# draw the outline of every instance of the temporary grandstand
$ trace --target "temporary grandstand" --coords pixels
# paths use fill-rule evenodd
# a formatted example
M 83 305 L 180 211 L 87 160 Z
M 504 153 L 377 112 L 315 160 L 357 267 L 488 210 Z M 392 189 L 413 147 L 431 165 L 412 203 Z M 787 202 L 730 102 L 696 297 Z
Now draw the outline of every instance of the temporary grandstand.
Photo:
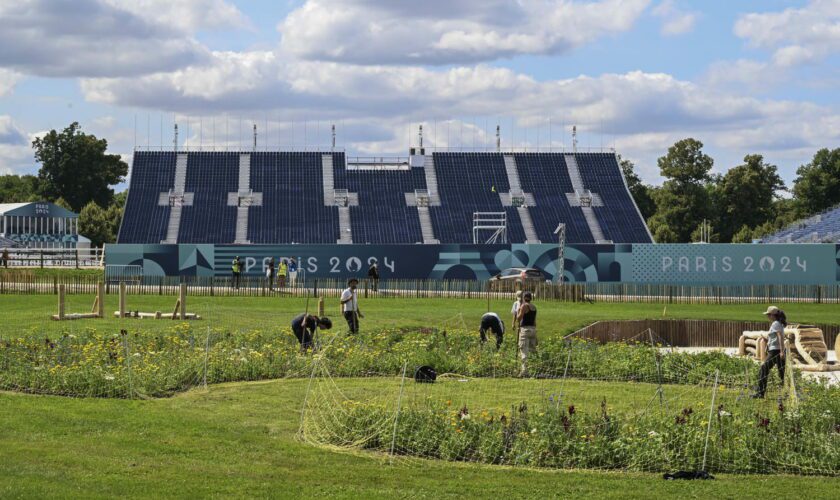
M 339 244 L 556 243 L 558 224 L 565 224 L 567 243 L 649 243 L 653 240 L 628 190 L 614 152 L 431 152 L 416 147 L 408 157 L 378 158 L 349 158 L 341 151 L 245 151 L 237 152 L 139 151 L 135 152 L 126 208 L 118 243 L 177 244 Z
M 840 243 L 840 204 L 823 212 L 796 222 L 779 232 L 761 239 L 761 243 Z

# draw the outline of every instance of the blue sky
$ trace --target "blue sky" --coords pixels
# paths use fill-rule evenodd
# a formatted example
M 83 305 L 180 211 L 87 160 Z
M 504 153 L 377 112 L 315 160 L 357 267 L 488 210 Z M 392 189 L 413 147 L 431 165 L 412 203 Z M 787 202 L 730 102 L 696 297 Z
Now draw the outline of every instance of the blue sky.
M 45 131 L 79 121 L 85 130 L 109 139 L 110 149 L 130 160 L 134 146 L 171 146 L 173 121 L 180 125 L 182 146 L 239 148 L 239 125 L 258 124 L 261 148 L 303 148 L 329 144 L 329 124 L 337 124 L 339 146 L 357 155 L 404 154 L 420 123 L 426 124 L 428 145 L 459 147 L 493 143 L 493 126 L 500 122 L 506 147 L 569 146 L 571 124 L 578 125 L 580 146 L 608 146 L 634 161 L 648 182 L 660 182 L 656 161 L 674 141 L 691 136 L 703 141 L 721 173 L 740 162 L 745 154 L 762 153 L 792 183 L 796 169 L 822 147 L 840 147 L 840 106 L 836 91 L 840 78 L 840 0 L 706 2 L 673 0 L 430 0 L 420 3 L 403 0 L 350 0 L 246 1 L 212 0 L 25 0 L 0 4 L 0 146 L 0 173 L 31 173 L 37 170 L 28 142 Z

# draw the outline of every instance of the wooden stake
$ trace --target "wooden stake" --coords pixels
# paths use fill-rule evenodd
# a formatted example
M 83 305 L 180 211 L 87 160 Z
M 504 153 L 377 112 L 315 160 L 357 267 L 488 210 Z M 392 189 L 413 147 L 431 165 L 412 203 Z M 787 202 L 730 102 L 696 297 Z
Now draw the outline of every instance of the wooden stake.
M 58 320 L 65 320 L 65 284 L 60 284 L 58 288 L 59 295 L 58 300 Z
M 105 296 L 105 285 L 101 280 L 98 284 L 98 302 L 97 315 L 100 319 L 105 317 L 105 306 L 104 302 Z
M 119 291 L 119 314 L 120 318 L 126 317 L 126 284 L 121 281 Z
M 173 320 L 177 319 L 179 310 L 181 305 L 181 303 L 180 299 L 177 299 L 176 302 L 174 309 L 171 315 L 171 319 Z
M 323 317 L 325 312 L 324 298 L 320 296 L 318 306 L 318 315 L 319 317 Z
M 186 316 L 186 295 L 187 287 L 185 283 L 182 283 L 180 286 L 179 300 L 180 304 L 180 319 L 183 320 L 187 319 Z

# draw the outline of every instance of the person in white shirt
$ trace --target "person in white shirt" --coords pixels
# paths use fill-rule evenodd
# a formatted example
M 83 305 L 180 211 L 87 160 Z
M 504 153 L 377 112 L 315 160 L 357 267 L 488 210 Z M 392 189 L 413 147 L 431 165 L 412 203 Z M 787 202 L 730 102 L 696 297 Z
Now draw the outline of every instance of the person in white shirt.
M 511 312 L 512 316 L 512 324 L 514 325 L 514 329 L 518 331 L 518 316 L 519 308 L 521 304 L 522 300 L 522 290 L 516 292 L 515 296 L 516 298 L 512 306 Z
M 768 319 L 772 322 L 769 330 L 767 342 L 767 356 L 760 369 L 758 388 L 754 398 L 764 398 L 765 396 L 768 376 L 774 365 L 776 365 L 779 373 L 780 380 L 784 382 L 785 366 L 785 346 L 784 329 L 787 325 L 787 321 L 785 313 L 775 306 L 770 306 L 765 313 Z
M 359 323 L 359 318 L 365 318 L 358 306 L 358 301 L 356 291 L 359 281 L 357 278 L 352 278 L 347 282 L 348 288 L 342 292 L 340 300 L 343 314 L 347 322 L 350 329 L 350 333 L 354 334 L 358 333 Z

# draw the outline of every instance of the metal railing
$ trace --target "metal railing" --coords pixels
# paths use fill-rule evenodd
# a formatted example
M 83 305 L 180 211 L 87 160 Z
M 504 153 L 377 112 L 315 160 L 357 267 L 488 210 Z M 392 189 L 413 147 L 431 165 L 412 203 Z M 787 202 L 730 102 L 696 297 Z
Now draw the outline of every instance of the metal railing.
M 6 251 L 8 255 L 4 253 L 0 254 L 0 268 L 89 268 L 103 267 L 104 248 L 91 248 L 69 249 L 52 248 L 36 249 L 16 248 L 0 249 L 0 252 Z
M 840 285 L 713 285 L 699 286 L 660 284 L 613 283 L 571 283 L 529 282 L 524 287 L 534 292 L 536 300 L 579 302 L 687 304 L 806 303 L 840 304 Z M 181 283 L 187 284 L 189 295 L 202 296 L 234 296 L 295 297 L 316 296 L 337 298 L 346 287 L 346 278 L 299 278 L 293 282 L 289 281 L 282 287 L 275 281 L 271 286 L 267 278 L 258 276 L 242 276 L 237 284 L 232 276 L 198 277 L 138 277 L 130 272 L 123 281 L 110 275 L 106 283 L 108 293 L 116 293 L 118 281 L 126 282 L 130 293 L 146 295 L 177 295 Z M 512 299 L 513 293 L 523 286 L 511 280 L 385 279 L 377 281 L 362 278 L 358 292 L 365 297 L 378 298 L 452 298 L 475 299 Z M 57 294 L 58 284 L 64 284 L 68 294 L 95 294 L 98 281 L 103 281 L 104 276 L 44 276 L 22 269 L 0 272 L 0 294 Z

